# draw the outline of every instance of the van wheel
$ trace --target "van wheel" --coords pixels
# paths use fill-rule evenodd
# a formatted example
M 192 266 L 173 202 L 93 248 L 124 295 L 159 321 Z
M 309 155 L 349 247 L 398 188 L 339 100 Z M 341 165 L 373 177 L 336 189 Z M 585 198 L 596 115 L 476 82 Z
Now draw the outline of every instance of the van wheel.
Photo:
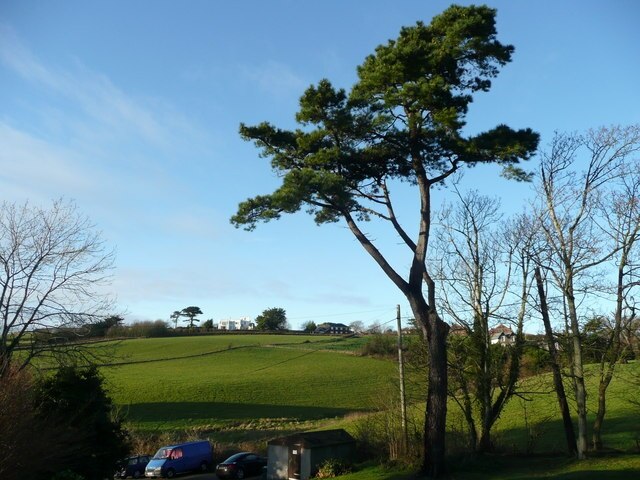
M 241 468 L 240 467 L 237 471 L 236 476 L 237 479 L 243 479 L 244 477 L 244 470 Z
M 203 461 L 200 466 L 200 471 L 203 472 L 203 473 L 208 471 L 209 469 L 208 463 L 204 461 Z
M 166 477 L 169 478 L 173 478 L 175 476 L 175 472 L 174 469 L 168 469 L 166 473 Z
M 133 475 L 133 478 L 140 478 L 141 476 L 141 472 L 138 470 L 136 470 Z

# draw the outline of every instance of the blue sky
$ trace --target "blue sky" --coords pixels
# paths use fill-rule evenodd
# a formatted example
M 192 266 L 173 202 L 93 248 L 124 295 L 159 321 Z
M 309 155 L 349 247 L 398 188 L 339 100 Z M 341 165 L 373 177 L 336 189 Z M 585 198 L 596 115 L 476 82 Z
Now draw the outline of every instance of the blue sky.
M 298 98 L 307 86 L 323 78 L 348 89 L 356 79 L 355 68 L 379 44 L 396 37 L 401 26 L 429 20 L 450 4 L 442 1 L 218 1 L 52 1 L 6 0 L 0 2 L 0 200 L 46 203 L 61 196 L 75 200 L 80 210 L 91 218 L 117 252 L 112 291 L 127 319 L 168 319 L 171 312 L 193 304 L 201 307 L 205 318 L 254 317 L 267 307 L 285 307 L 293 327 L 307 320 L 385 322 L 393 319 L 398 302 L 408 312 L 405 300 L 341 224 L 318 227 L 303 213 L 264 225 L 251 233 L 234 229 L 228 220 L 243 199 L 273 190 L 279 183 L 255 148 L 238 137 L 238 124 L 265 121 L 292 128 Z M 488 1 L 498 10 L 498 38 L 517 47 L 512 63 L 503 69 L 491 92 L 477 96 L 468 116 L 468 132 L 479 131 L 504 122 L 515 128 L 531 127 L 541 133 L 543 145 L 555 131 L 578 131 L 602 125 L 639 123 L 640 119 L 640 28 L 640 3 L 633 0 L 571 1 Z M 469 171 L 463 185 L 501 197 L 507 212 L 521 209 L 530 189 L 499 179 L 491 166 Z M 400 269 L 409 265 L 395 238 L 371 226 L 370 230 Z M 406 207 L 409 212 L 413 198 L 406 194 Z

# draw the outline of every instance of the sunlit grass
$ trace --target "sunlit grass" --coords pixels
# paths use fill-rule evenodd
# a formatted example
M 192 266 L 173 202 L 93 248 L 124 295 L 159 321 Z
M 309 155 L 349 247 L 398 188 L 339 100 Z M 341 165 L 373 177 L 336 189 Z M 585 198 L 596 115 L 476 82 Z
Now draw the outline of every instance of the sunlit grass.
M 212 428 L 270 418 L 290 422 L 339 417 L 351 412 L 369 410 L 378 391 L 397 372 L 393 363 L 375 359 L 308 349 L 274 348 L 265 345 L 304 342 L 306 337 L 239 335 L 226 337 L 150 339 L 125 341 L 116 349 L 117 358 L 133 363 L 101 368 L 115 402 L 127 416 L 128 421 L 137 428 L 150 429 Z M 175 358 L 171 360 L 147 362 L 163 358 Z

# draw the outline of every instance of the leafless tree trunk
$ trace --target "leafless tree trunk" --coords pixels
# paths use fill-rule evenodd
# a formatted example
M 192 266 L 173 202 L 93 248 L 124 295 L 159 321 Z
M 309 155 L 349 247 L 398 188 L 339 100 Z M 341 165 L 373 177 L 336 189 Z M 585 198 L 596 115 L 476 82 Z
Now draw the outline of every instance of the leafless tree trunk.
M 550 356 L 554 385 L 563 421 L 563 425 L 569 454 L 574 456 L 577 452 L 577 447 L 574 429 L 564 387 L 556 345 L 556 340 L 552 330 L 543 279 L 539 267 L 535 267 L 534 271 L 536 282 L 539 301 L 539 306 L 543 321 L 547 346 Z
M 109 301 L 97 290 L 107 281 L 113 258 L 112 253 L 106 252 L 100 236 L 87 219 L 79 214 L 73 204 L 57 200 L 49 210 L 27 204 L 21 205 L 2 203 L 0 209 L 0 378 L 8 371 L 11 361 L 17 359 L 17 368 L 22 369 L 35 358 L 87 353 L 76 346 L 60 346 L 59 339 L 80 336 L 87 332 L 82 328 L 108 311 Z

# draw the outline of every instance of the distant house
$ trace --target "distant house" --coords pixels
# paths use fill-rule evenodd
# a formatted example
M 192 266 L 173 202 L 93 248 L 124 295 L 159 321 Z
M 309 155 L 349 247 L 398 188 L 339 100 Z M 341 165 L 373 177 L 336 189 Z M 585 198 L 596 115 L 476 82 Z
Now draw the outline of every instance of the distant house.
M 526 337 L 527 343 L 530 345 L 535 346 L 546 351 L 549 351 L 549 343 L 547 338 L 545 334 L 527 334 Z M 556 351 L 562 351 L 563 349 L 562 343 L 554 336 L 553 343 Z
M 500 323 L 499 325 L 489 330 L 490 341 L 492 345 L 493 344 L 508 345 L 515 343 L 516 339 L 516 335 L 511 328 Z
M 239 319 L 230 319 L 220 320 L 218 324 L 218 330 L 226 330 L 230 331 L 235 330 L 251 330 L 255 329 L 255 322 L 251 321 L 249 317 L 243 317 Z
M 455 323 L 451 325 L 449 334 L 451 335 L 466 336 L 468 335 L 468 331 L 466 327 L 457 323 Z
M 489 336 L 491 344 L 509 345 L 514 344 L 516 340 L 516 336 L 510 327 L 506 326 L 503 324 L 499 324 L 499 325 L 489 330 Z M 465 337 L 471 333 L 468 328 L 458 323 L 453 323 L 450 328 L 449 335 Z
M 348 334 L 353 333 L 350 327 L 346 325 L 339 323 L 332 323 L 326 322 L 328 323 L 323 323 L 317 326 L 314 333 L 325 334 Z
M 356 442 L 344 429 L 333 430 L 301 433 L 274 439 L 268 442 L 268 461 L 266 479 L 271 480 L 285 480 L 292 479 L 307 480 L 315 476 L 320 465 L 326 460 L 335 459 L 348 463 L 354 461 Z

